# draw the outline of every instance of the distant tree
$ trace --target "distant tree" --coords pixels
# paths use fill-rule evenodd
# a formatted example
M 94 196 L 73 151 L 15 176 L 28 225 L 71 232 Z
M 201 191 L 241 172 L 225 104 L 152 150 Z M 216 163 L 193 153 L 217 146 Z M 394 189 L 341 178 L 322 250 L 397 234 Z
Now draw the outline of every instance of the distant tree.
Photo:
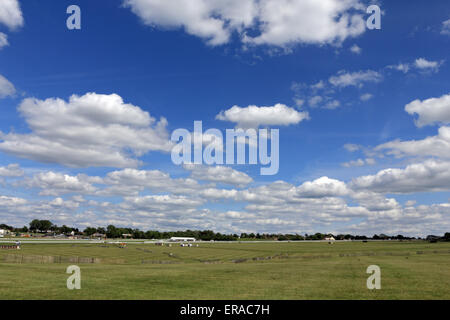
M 109 238 L 120 238 L 122 234 L 119 229 L 114 226 L 115 225 L 109 225 L 106 230 L 106 236 Z
M 137 229 L 135 230 L 134 230 L 132 234 L 134 239 L 143 239 L 145 238 L 145 234 L 144 232 Z
M 445 233 L 443 239 L 445 241 L 450 241 L 450 233 Z
M 35 219 L 29 223 L 31 232 L 32 231 L 36 231 L 38 230 L 44 232 L 51 229 L 53 225 L 51 221 L 47 220 L 41 220 Z
M 35 231 L 40 230 L 40 220 L 36 219 L 32 220 L 29 224 L 30 228 L 31 231 Z
M 433 235 L 428 235 L 426 238 L 426 240 L 434 243 L 438 241 L 440 238 L 439 236 Z
M 66 234 L 72 232 L 72 228 L 67 227 L 69 226 L 64 225 L 63 226 L 59 228 L 60 232 L 64 234 Z
M 90 236 L 97 232 L 97 229 L 96 228 L 88 227 L 82 232 L 86 235 L 89 236 Z
M 47 220 L 41 220 L 41 230 L 46 231 L 51 229 L 53 225 L 51 221 Z
M 312 240 L 323 240 L 326 236 L 326 235 L 319 233 L 317 233 L 312 236 Z

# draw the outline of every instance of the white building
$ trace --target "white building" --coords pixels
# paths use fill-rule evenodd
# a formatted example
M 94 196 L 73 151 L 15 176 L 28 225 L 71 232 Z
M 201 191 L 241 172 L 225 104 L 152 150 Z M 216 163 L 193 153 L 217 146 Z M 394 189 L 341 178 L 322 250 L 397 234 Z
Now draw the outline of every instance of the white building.
M 174 242 L 195 242 L 196 240 L 195 238 L 185 237 L 171 237 L 169 240 L 169 241 Z
M 0 238 L 2 238 L 6 235 L 8 234 L 8 230 L 2 229 L 0 229 Z

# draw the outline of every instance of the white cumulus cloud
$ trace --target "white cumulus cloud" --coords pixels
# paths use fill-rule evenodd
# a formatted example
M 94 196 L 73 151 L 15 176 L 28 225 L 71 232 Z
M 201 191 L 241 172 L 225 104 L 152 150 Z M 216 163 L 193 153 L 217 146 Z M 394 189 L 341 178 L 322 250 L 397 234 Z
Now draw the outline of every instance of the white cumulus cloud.
M 24 171 L 21 169 L 19 164 L 11 164 L 5 167 L 0 167 L 0 176 L 7 177 L 20 177 L 24 175 Z
M 97 190 L 83 175 L 73 176 L 56 172 L 50 171 L 48 172 L 43 172 L 36 174 L 30 178 L 28 177 L 22 181 L 17 183 L 17 185 L 22 185 L 27 187 L 40 189 L 40 195 L 48 196 L 49 195 L 56 196 L 73 193 L 76 194 L 92 194 Z
M 0 98 L 3 98 L 14 95 L 16 92 L 16 90 L 13 84 L 7 79 L 4 76 L 0 75 Z
M 427 60 L 424 58 L 419 58 L 415 60 L 414 65 L 417 69 L 424 71 L 433 71 L 437 72 L 438 71 L 440 66 L 441 66 L 441 62 L 435 61 L 431 61 Z
M 356 45 L 353 45 L 350 49 L 351 52 L 355 54 L 361 54 L 362 50 L 359 46 L 355 44 Z
M 380 145 L 375 148 L 375 151 L 382 151 L 387 150 L 388 154 L 398 157 L 412 156 L 421 157 L 434 157 L 450 159 L 450 127 L 441 127 L 439 130 L 438 135 L 434 136 L 430 136 L 420 140 L 409 140 L 405 141 L 397 140 L 391 141 Z
M 252 105 L 244 108 L 238 106 L 234 106 L 227 110 L 222 112 L 216 116 L 216 119 L 236 123 L 238 128 L 256 128 L 262 126 L 285 126 L 297 124 L 304 120 L 309 119 L 309 114 L 306 112 L 300 112 L 283 104 L 277 104 L 274 106 L 266 106 L 260 107 Z
M 314 0 L 169 0 L 165 1 L 157 0 L 124 0 L 124 6 L 130 8 L 147 25 L 167 29 L 177 29 L 182 28 L 189 34 L 205 39 L 211 45 L 221 45 L 229 42 L 232 35 L 237 34 L 243 42 L 258 45 L 263 44 L 281 46 L 297 43 L 324 44 L 342 41 L 350 37 L 355 37 L 365 32 L 365 23 L 363 17 L 365 13 L 365 7 L 360 0 L 323 0 L 319 2 Z
M 13 132 L 0 135 L 0 150 L 13 155 L 46 163 L 56 163 L 72 167 L 106 166 L 111 167 L 135 167 L 140 163 L 137 158 L 150 151 L 170 151 L 171 145 L 166 127 L 168 122 L 163 118 L 158 122 L 146 112 L 136 106 L 124 103 L 121 97 L 115 94 L 107 95 L 89 93 L 83 96 L 73 95 L 68 102 L 61 99 L 49 99 L 45 100 L 31 99 L 25 99 L 18 109 L 32 131 L 26 135 Z
M 23 25 L 24 21 L 18 0 L 0 0 L 0 23 L 5 25 L 11 29 L 15 29 Z
M 447 20 L 442 23 L 442 25 L 441 34 L 446 35 L 450 35 L 450 19 Z
M 359 177 L 353 180 L 350 187 L 357 189 L 367 189 L 375 192 L 386 193 L 410 193 L 423 192 L 446 191 L 450 190 L 450 162 L 439 161 L 435 160 L 429 160 L 425 162 L 410 165 L 403 169 L 386 169 L 381 171 L 374 175 Z
M 0 33 L 0 50 L 4 47 L 9 45 L 8 39 L 7 35 L 1 32 Z
M 230 167 L 218 166 L 213 167 L 211 166 L 205 166 L 199 165 L 189 164 L 184 166 L 186 169 L 191 171 L 191 177 L 194 179 L 226 184 L 238 186 L 245 186 L 254 181 L 253 179 L 245 173 L 231 168 Z
M 334 86 L 343 88 L 349 86 L 362 87 L 364 83 L 368 82 L 372 82 L 376 83 L 382 81 L 382 76 L 379 72 L 371 70 L 361 71 L 350 73 L 343 71 L 339 72 L 338 75 L 329 78 L 329 82 Z
M 431 98 L 423 101 L 419 100 L 416 100 L 406 105 L 405 109 L 408 113 L 412 115 L 416 114 L 420 117 L 416 121 L 416 125 L 419 127 L 437 123 L 446 124 L 450 124 L 450 94 L 441 96 L 440 98 Z

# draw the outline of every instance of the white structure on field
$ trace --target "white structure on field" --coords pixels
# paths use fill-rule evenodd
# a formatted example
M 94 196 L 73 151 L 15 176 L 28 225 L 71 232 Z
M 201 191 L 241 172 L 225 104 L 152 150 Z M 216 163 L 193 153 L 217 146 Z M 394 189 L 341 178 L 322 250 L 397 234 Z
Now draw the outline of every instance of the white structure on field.
M 169 240 L 169 241 L 174 242 L 195 242 L 196 240 L 195 238 L 185 237 L 171 237 Z

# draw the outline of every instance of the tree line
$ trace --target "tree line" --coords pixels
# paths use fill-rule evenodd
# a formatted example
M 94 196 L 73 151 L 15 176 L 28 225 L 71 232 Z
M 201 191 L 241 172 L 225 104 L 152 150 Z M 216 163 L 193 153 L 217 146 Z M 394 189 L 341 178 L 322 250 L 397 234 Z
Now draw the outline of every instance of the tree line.
M 419 237 L 409 237 L 401 235 L 390 236 L 383 234 L 375 235 L 371 237 L 347 234 L 336 234 L 338 235 L 320 233 L 300 235 L 301 234 L 244 233 L 239 234 L 225 234 L 219 233 L 209 230 L 200 231 L 196 230 L 192 230 L 168 232 L 162 232 L 154 230 L 144 231 L 133 228 L 122 228 L 111 225 L 105 227 L 88 227 L 81 231 L 77 228 L 69 227 L 65 225 L 59 227 L 48 220 L 44 220 L 34 219 L 29 223 L 29 227 L 16 228 L 5 224 L 0 224 L 0 229 L 6 229 L 13 233 L 32 233 L 51 234 L 55 235 L 60 234 L 69 235 L 73 234 L 78 236 L 95 237 L 105 236 L 108 238 L 123 238 L 146 239 L 167 239 L 173 237 L 190 237 L 205 241 L 212 241 L 261 240 L 296 241 L 309 240 L 323 240 L 328 237 L 332 237 L 338 240 L 407 240 L 422 239 Z M 425 239 L 431 241 L 450 241 L 450 232 L 442 236 L 429 235 Z

